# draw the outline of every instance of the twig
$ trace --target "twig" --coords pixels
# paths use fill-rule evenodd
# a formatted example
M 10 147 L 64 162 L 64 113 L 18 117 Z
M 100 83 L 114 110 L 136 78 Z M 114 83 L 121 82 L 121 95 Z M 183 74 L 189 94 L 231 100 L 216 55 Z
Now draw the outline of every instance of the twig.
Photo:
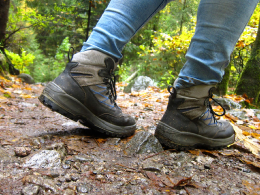
M 99 148 L 100 146 L 100 145 L 96 139 L 94 138 L 95 141 L 98 146 Z
M 165 152 L 167 151 L 171 151 L 171 150 L 175 151 L 175 149 L 167 149 L 169 150 L 164 150 L 160 152 L 153 154 L 150 155 L 144 158 L 143 160 L 145 160 L 152 157 Z
M 126 168 L 131 169 L 138 171 L 137 169 L 129 167 L 126 166 L 118 163 L 115 164 Z

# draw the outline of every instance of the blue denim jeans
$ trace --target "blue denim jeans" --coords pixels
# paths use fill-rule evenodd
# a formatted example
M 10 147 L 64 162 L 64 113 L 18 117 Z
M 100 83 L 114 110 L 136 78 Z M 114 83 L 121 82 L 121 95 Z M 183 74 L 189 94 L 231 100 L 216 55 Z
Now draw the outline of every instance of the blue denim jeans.
M 231 54 L 238 39 L 243 31 L 259 0 L 201 0 L 198 10 L 196 31 L 191 41 L 189 49 L 186 55 L 186 62 L 179 74 L 179 78 L 175 83 L 175 88 L 184 88 L 192 86 L 205 84 L 210 85 L 219 83 L 222 79 L 225 67 L 229 64 Z M 89 50 L 98 50 L 111 56 L 117 59 L 123 58 L 121 52 L 125 46 L 135 34 L 152 16 L 165 7 L 170 0 L 112 0 L 109 4 L 87 41 L 83 43 L 82 51 Z

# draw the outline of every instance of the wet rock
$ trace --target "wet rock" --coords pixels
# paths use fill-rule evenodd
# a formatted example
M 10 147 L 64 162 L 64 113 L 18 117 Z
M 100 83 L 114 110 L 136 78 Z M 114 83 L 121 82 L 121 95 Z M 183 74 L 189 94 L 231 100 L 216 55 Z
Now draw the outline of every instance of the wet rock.
M 90 184 L 84 183 L 83 184 L 79 184 L 77 187 L 77 192 L 82 193 L 89 193 L 92 189 L 93 188 Z
M 250 119 L 250 117 L 249 117 L 247 112 L 246 109 L 234 109 L 236 110 L 231 110 L 226 112 L 240 119 L 241 120 Z M 259 119 L 260 119 L 260 110 L 258 109 L 251 109 L 252 112 L 253 110 L 253 114 Z
M 23 165 L 23 167 L 34 168 L 59 168 L 61 165 L 61 158 L 60 153 L 55 150 L 42 150 L 35 154 L 26 161 Z
M 81 163 L 77 162 L 76 161 L 73 165 L 74 168 L 80 171 L 81 169 Z
M 156 85 L 152 79 L 150 77 L 146 76 L 140 76 L 136 78 L 134 83 L 131 89 L 131 91 L 135 91 L 144 90 L 149 86 L 156 86 Z
M 197 156 L 195 161 L 197 161 L 199 163 L 204 164 L 204 167 L 206 165 L 210 165 L 215 159 L 211 157 L 207 156 L 203 157 L 205 156 Z
M 24 82 L 30 84 L 34 84 L 35 82 L 31 75 L 23 73 L 20 74 L 16 77 L 21 78 L 22 82 Z
M 67 152 L 67 150 L 64 143 L 54 143 L 54 144 L 47 146 L 46 149 L 51 150 L 55 150 L 59 152 L 62 159 L 66 156 Z
M 79 127 L 79 123 L 71 121 L 65 123 L 64 124 L 63 122 L 62 127 L 67 128 L 75 128 Z
M 37 146 L 35 147 L 39 148 L 41 147 L 41 143 L 39 138 L 35 138 L 33 139 L 32 140 L 32 145 Z
M 22 102 L 18 104 L 24 107 L 32 108 L 36 107 L 36 104 L 26 103 L 27 102 Z
M 28 185 L 27 186 L 23 188 L 22 193 L 22 195 L 37 195 L 39 192 L 39 188 L 40 190 L 39 186 L 30 184 Z
M 192 157 L 189 155 L 186 154 L 188 153 L 182 152 L 175 154 L 173 153 L 169 155 L 172 156 L 173 160 L 173 162 L 172 162 L 174 166 L 180 167 L 184 166 L 188 163 L 192 161 Z
M 75 161 L 86 162 L 92 162 L 93 160 L 94 159 L 86 155 L 75 155 L 74 158 Z
M 9 150 L 3 149 L 5 148 L 0 147 L 0 160 L 1 162 L 5 162 L 6 161 L 11 162 L 16 160 L 14 156 L 13 157 L 14 153 L 12 155 Z
M 108 138 L 105 144 L 108 145 L 118 145 L 120 143 L 121 139 L 119 138 Z
M 16 147 L 14 150 L 16 156 L 25 157 L 23 156 L 28 156 L 31 152 L 31 148 L 27 147 Z
M 151 153 L 155 153 L 163 151 L 163 149 L 157 138 L 154 137 L 154 135 L 146 131 L 141 131 L 137 133 L 136 134 L 127 144 L 125 150 L 128 154 L 135 154 Z
M 48 170 L 45 174 L 53 178 L 59 177 L 60 175 L 64 174 L 63 170 L 61 169 L 48 169 Z
M 71 180 L 73 181 L 77 181 L 78 180 L 80 176 L 78 174 L 74 173 L 72 173 L 71 176 Z
M 96 175 L 96 180 L 99 180 L 100 181 L 104 179 L 104 176 L 102 175 Z
M 213 98 L 218 102 L 227 110 L 237 109 L 241 109 L 242 106 L 238 103 L 233 101 L 233 100 L 226 98 Z M 218 106 L 218 104 L 213 101 L 212 100 L 213 105 Z
M 152 160 L 147 160 L 143 163 L 142 168 L 143 166 L 143 170 L 151 171 L 160 172 L 163 167 L 163 165 L 159 163 L 155 162 Z
M 248 119 L 247 115 L 246 117 L 246 112 L 242 110 L 231 110 L 226 112 L 242 120 Z
M 37 185 L 43 187 L 45 189 L 51 190 L 54 194 L 58 194 L 58 189 L 55 185 L 54 181 L 51 179 L 44 179 L 41 177 L 34 175 L 27 175 L 29 176 L 25 176 L 23 179 L 24 182 Z
M 62 166 L 62 168 L 66 169 L 70 169 L 71 168 L 71 164 L 63 163 Z
M 70 174 L 66 174 L 65 176 L 65 180 L 66 182 L 70 182 L 71 180 L 71 175 Z
M 77 194 L 73 191 L 75 190 L 67 189 L 66 189 L 64 193 L 64 195 L 74 195 Z

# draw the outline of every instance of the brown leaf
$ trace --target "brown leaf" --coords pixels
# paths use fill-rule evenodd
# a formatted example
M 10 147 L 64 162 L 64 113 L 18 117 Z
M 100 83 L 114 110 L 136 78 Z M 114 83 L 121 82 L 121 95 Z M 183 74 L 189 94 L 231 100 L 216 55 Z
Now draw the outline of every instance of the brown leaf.
M 190 153 L 194 155 L 199 156 L 201 153 L 201 151 L 199 150 L 189 150 Z
M 161 178 L 160 178 L 163 183 L 167 186 L 173 188 L 175 186 L 173 182 L 170 180 L 168 176 L 161 176 Z
M 178 177 L 170 178 L 170 179 L 172 183 L 174 183 L 175 186 L 186 186 L 188 183 L 192 178 L 193 177 L 188 177 L 176 176 Z
M 248 194 L 252 195 L 256 195 L 259 194 L 260 188 L 259 184 L 253 184 L 245 180 L 243 180 L 242 183 L 245 187 L 246 185 L 246 187 L 249 192 Z
M 257 168 L 260 168 L 260 162 L 253 162 L 243 157 L 244 158 L 240 158 L 240 160 L 248 164 L 252 165 Z
M 226 113 L 225 116 L 235 122 L 237 122 L 239 119 L 236 117 L 228 113 Z
M 161 179 L 155 175 L 155 173 L 147 171 L 145 172 L 147 176 L 150 180 L 151 180 L 157 185 L 162 186 L 163 184 L 161 181 Z

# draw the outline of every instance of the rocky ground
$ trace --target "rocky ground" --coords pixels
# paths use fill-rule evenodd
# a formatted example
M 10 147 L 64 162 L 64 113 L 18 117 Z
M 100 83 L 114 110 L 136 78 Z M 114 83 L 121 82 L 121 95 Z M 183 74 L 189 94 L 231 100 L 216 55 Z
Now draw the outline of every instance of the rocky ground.
M 39 103 L 37 97 L 43 88 L 41 85 L 27 85 L 22 87 L 16 86 L 2 88 L 2 94 L 9 94 L 10 98 L 0 98 L 0 194 L 68 194 L 152 194 L 256 194 L 260 194 L 260 159 L 258 155 L 253 153 L 240 141 L 226 149 L 211 151 L 205 150 L 179 151 L 163 148 L 156 140 L 153 135 L 156 126 L 166 108 L 168 94 L 164 91 L 154 88 L 149 92 L 127 94 L 119 92 L 118 103 L 125 112 L 130 114 L 136 119 L 138 128 L 136 134 L 129 138 L 124 139 L 107 137 L 51 111 Z M 243 126 L 243 131 L 252 133 L 249 127 Z M 259 133 L 256 128 L 254 133 Z

